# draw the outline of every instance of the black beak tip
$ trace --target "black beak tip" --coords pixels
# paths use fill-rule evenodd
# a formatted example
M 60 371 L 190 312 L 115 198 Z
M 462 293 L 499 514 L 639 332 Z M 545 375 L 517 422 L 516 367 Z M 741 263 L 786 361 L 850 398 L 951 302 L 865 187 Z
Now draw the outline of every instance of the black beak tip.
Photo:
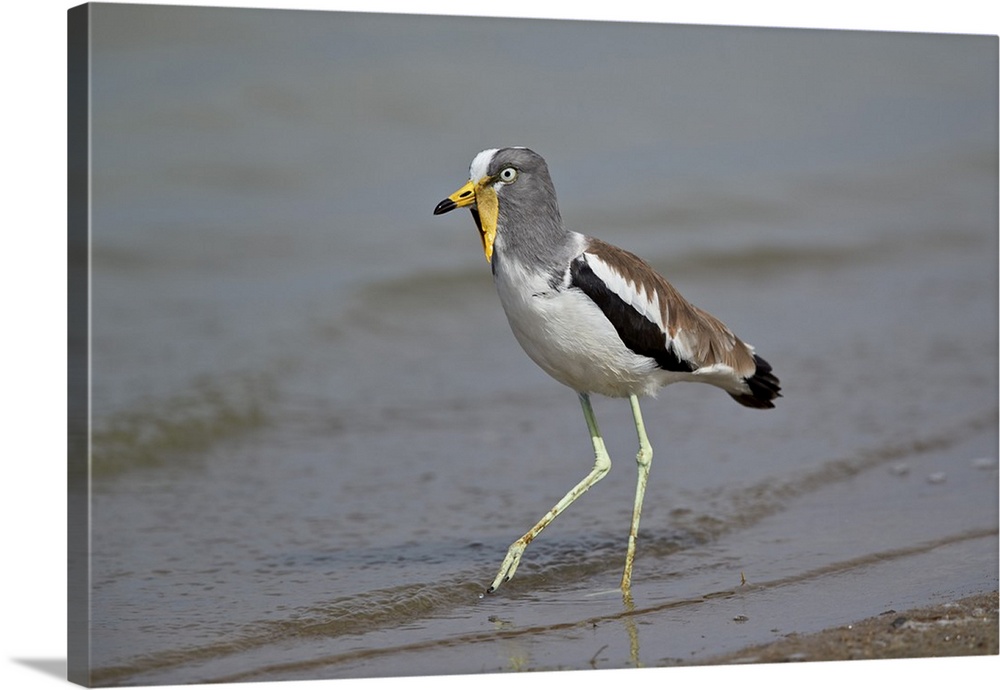
M 456 203 L 450 199 L 443 199 L 435 208 L 432 215 L 440 215 L 449 212 L 457 207 Z

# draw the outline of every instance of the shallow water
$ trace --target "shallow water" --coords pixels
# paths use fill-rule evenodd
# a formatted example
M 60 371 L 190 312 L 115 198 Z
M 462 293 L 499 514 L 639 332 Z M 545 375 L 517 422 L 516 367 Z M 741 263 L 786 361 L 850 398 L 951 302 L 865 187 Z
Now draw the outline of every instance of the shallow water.
M 93 37 L 93 247 L 92 664 L 99 685 L 367 676 L 694 663 L 742 646 L 997 587 L 997 113 L 996 38 L 814 32 L 97 5 Z M 634 487 L 634 430 L 624 401 L 595 399 L 595 409 L 615 464 L 611 473 L 532 543 L 515 578 L 492 597 L 480 597 L 509 545 L 591 468 L 591 449 L 575 394 L 546 378 L 517 347 L 498 304 L 473 224 L 465 214 L 431 217 L 433 205 L 464 182 L 468 161 L 482 147 L 527 143 L 548 158 L 567 223 L 644 255 L 695 303 L 722 318 L 774 365 L 785 394 L 773 412 L 748 411 L 708 386 L 676 385 L 642 406 L 655 452 L 630 603 L 617 592 Z

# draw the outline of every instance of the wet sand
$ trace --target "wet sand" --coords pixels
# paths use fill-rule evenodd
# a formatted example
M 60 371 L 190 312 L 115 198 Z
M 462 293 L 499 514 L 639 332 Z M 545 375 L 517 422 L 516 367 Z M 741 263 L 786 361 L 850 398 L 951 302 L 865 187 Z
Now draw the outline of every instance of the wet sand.
M 805 661 L 829 661 L 991 655 L 998 655 L 998 593 L 994 591 L 964 598 L 944 604 L 903 611 L 886 610 L 853 624 L 835 627 L 815 634 L 801 635 L 793 632 L 777 642 L 751 647 L 704 661 L 708 664 L 767 663 Z

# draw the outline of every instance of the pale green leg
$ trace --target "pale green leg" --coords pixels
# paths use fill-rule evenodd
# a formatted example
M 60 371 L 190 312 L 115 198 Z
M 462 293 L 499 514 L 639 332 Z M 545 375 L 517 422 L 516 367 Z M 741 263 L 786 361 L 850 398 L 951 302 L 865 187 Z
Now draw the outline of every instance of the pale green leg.
M 634 419 L 640 447 L 636 457 L 638 472 L 634 506 L 632 520 L 629 535 L 625 566 L 621 582 L 621 590 L 627 593 L 630 588 L 633 564 L 635 555 L 635 547 L 639 526 L 642 505 L 652 459 L 653 451 L 646 434 L 638 399 L 635 395 L 630 395 L 630 402 Z
M 607 474 L 611 466 L 611 461 L 601 437 L 588 394 L 582 393 L 578 395 L 592 440 L 595 456 L 595 463 L 590 473 L 572 489 L 544 516 L 525 534 L 511 545 L 496 577 L 486 593 L 491 593 L 513 577 L 525 548 L 536 536 L 574 501 Z

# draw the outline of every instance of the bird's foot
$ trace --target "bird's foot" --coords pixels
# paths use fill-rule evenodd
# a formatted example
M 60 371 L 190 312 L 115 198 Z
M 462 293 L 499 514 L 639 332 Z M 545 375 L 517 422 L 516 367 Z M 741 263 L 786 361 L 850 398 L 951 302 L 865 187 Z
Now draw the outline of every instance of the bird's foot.
M 510 546 L 498 572 L 492 583 L 486 591 L 487 594 L 493 593 L 504 583 L 510 580 L 513 576 L 519 564 L 522 555 L 528 543 L 523 538 L 517 540 Z

